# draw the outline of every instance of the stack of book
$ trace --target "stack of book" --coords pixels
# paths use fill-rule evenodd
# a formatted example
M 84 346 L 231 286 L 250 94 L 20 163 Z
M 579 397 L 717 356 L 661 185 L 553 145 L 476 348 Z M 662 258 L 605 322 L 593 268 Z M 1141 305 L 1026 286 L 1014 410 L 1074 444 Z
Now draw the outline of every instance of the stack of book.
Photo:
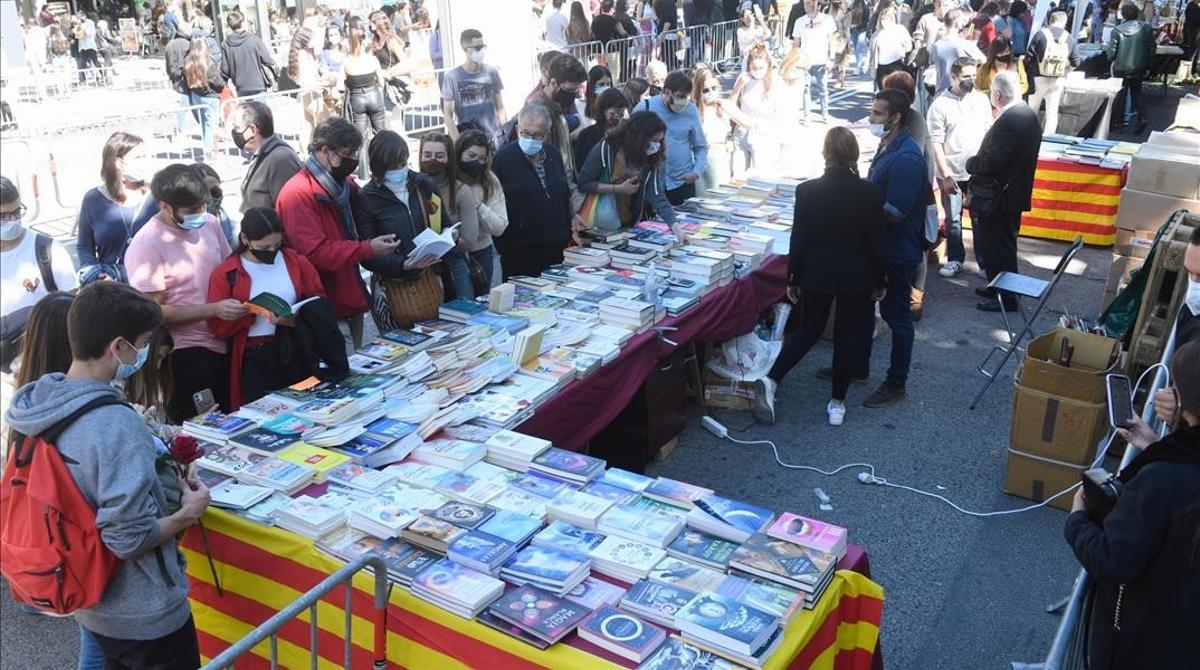
M 580 484 L 585 484 L 603 473 L 606 464 L 604 460 L 579 453 L 551 447 L 533 458 L 528 469 Z
M 604 649 L 636 663 L 644 662 L 667 638 L 665 630 L 636 616 L 619 610 L 609 605 L 597 610 L 579 626 L 579 637 Z
M 372 498 L 350 508 L 347 515 L 349 526 L 378 538 L 384 539 L 396 537 L 410 524 L 418 518 L 418 514 L 384 500 Z
M 444 558 L 425 569 L 413 579 L 411 590 L 415 596 L 465 618 L 474 618 L 504 592 L 504 582 Z
M 487 310 L 487 306 L 482 303 L 471 300 L 459 299 L 452 300 L 441 305 L 438 312 L 439 318 L 459 323 L 465 323 L 472 317 Z
M 487 449 L 483 444 L 461 440 L 437 439 L 432 439 L 420 445 L 412 452 L 412 456 L 418 460 L 461 472 L 483 459 Z
M 642 331 L 653 325 L 656 319 L 655 307 L 651 304 L 639 301 L 616 297 L 600 300 L 599 319 L 604 323 L 630 328 L 636 331 Z
M 688 293 L 675 289 L 667 289 L 660 297 L 667 312 L 668 316 L 676 316 L 684 313 L 697 306 L 700 302 L 700 295 L 693 293 Z
M 238 416 L 225 414 L 218 411 L 214 411 L 183 421 L 183 432 L 199 440 L 220 444 L 226 444 L 229 439 L 239 434 L 250 430 L 256 427 L 255 421 Z
M 515 548 L 522 548 L 542 527 L 542 520 L 532 516 L 503 509 L 496 509 L 490 518 L 478 527 L 480 531 L 502 539 L 513 544 Z
M 842 527 L 790 513 L 783 513 L 766 532 L 772 537 L 834 555 L 840 560 L 845 557 L 847 546 L 847 529 Z
M 778 618 L 741 602 L 716 593 L 706 592 L 693 599 L 677 613 L 675 619 L 685 640 L 736 662 L 757 668 L 761 667 L 764 661 L 778 646 L 782 639 Z
M 430 515 L 435 519 L 446 522 L 467 530 L 473 530 L 479 527 L 492 516 L 493 511 L 485 506 L 456 500 L 452 500 L 445 503 L 433 511 Z
M 606 498 L 593 495 L 570 489 L 565 489 L 552 498 L 547 506 L 548 517 L 552 520 L 561 520 L 588 529 L 596 530 L 599 519 L 612 506 L 612 501 Z
M 425 515 L 421 515 L 401 532 L 401 538 L 416 545 L 445 555 L 450 545 L 466 534 L 467 530 L 448 522 Z
M 593 577 L 588 577 L 565 596 L 568 599 L 594 610 L 598 609 L 607 605 L 616 606 L 624 595 L 626 590 L 610 582 Z
M 661 549 L 667 547 L 677 536 L 684 525 L 684 520 L 677 515 L 657 513 L 630 505 L 615 505 L 600 518 L 597 528 L 600 532 L 623 537 L 652 545 Z
M 586 555 L 604 541 L 606 536 L 600 533 L 576 526 L 563 521 L 553 521 L 531 538 L 531 543 L 535 546 L 549 547 L 581 555 Z
M 588 554 L 596 571 L 625 582 L 634 582 L 645 577 L 656 564 L 666 556 L 663 550 L 637 541 L 614 535 L 610 535 Z
M 518 585 L 532 584 L 561 597 L 570 591 L 588 576 L 591 565 L 590 560 L 577 554 L 550 547 L 543 547 L 530 545 L 518 552 L 502 567 L 500 574 L 505 580 Z
M 326 480 L 332 483 L 351 488 L 369 495 L 376 495 L 387 489 L 393 487 L 397 480 L 394 474 L 370 468 L 354 462 L 344 464 L 333 469 L 326 475 Z
M 297 417 L 319 424 L 329 426 L 335 426 L 351 422 L 363 410 L 356 399 L 347 397 L 341 398 L 320 398 L 312 400 L 296 408 L 292 413 Z
M 741 667 L 721 657 L 687 642 L 677 636 L 671 635 L 643 664 L 639 665 L 639 670 L 737 670 Z
M 522 365 L 535 358 L 540 354 L 542 338 L 546 329 L 546 325 L 533 325 L 519 332 L 514 335 L 511 356 L 512 361 L 518 365 Z
M 242 470 L 236 476 L 241 483 L 268 487 L 290 495 L 294 494 L 311 483 L 316 471 L 310 467 L 286 461 L 276 458 L 266 458 L 249 467 Z
M 303 442 L 299 442 L 280 452 L 277 457 L 282 460 L 310 468 L 314 471 L 313 480 L 319 483 L 324 482 L 328 473 L 334 469 L 352 461 L 349 456 L 329 450 L 307 444 Z
M 608 252 L 598 248 L 574 246 L 565 248 L 563 252 L 564 264 L 570 266 L 601 267 L 607 266 L 610 262 L 611 258 Z
M 590 609 L 532 585 L 526 585 L 509 591 L 487 607 L 486 613 L 510 624 L 526 634 L 548 645 L 558 642 L 572 631 L 592 613 Z
M 500 430 L 485 442 L 487 452 L 485 458 L 487 462 L 520 472 L 528 470 L 533 460 L 552 447 L 551 442 L 538 438 L 507 430 Z
M 200 444 L 204 449 L 204 455 L 196 461 L 198 467 L 231 477 L 239 477 L 241 472 L 262 461 L 267 460 L 268 457 L 243 448 L 230 446 L 219 446 L 208 443 Z
M 487 478 L 477 477 L 464 472 L 452 472 L 440 480 L 435 488 L 437 492 L 461 502 L 479 505 L 483 505 L 505 490 L 504 484 Z
M 832 579 L 838 560 L 836 556 L 762 534 L 754 534 L 736 550 L 728 563 L 733 574 L 741 573 L 808 593 L 806 608 L 811 609 L 819 599 Z
M 663 477 L 659 477 L 642 492 L 645 497 L 673 506 L 689 510 L 695 506 L 695 501 L 705 496 L 713 494 L 713 490 L 683 482 Z
M 274 456 L 279 452 L 299 442 L 298 436 L 289 434 L 280 434 L 260 426 L 259 426 L 228 438 L 227 443 L 231 446 L 242 447 L 251 451 L 268 456 Z
M 695 507 L 687 513 L 686 521 L 688 526 L 733 542 L 743 542 L 754 533 L 762 533 L 774 520 L 774 513 L 765 508 L 714 494 L 710 494 L 695 500 Z
M 751 232 L 737 232 L 731 238 L 729 248 L 736 252 L 763 255 L 771 253 L 774 239 L 770 236 Z
M 275 519 L 275 524 L 282 528 L 316 540 L 346 525 L 346 514 L 342 509 L 324 503 L 317 499 L 305 495 L 293 500 L 291 504 L 279 511 Z
M 664 626 L 678 630 L 674 615 L 697 596 L 695 592 L 671 585 L 644 579 L 633 583 L 620 602 L 621 608 Z
M 516 551 L 517 547 L 514 543 L 481 531 L 470 531 L 458 539 L 448 547 L 447 555 L 451 560 L 481 572 L 494 576 L 498 575 L 501 567 Z
M 682 531 L 666 548 L 668 555 L 697 563 L 722 571 L 726 570 L 732 556 L 740 545 L 701 531 L 691 529 Z
M 213 506 L 236 510 L 246 510 L 271 496 L 274 490 L 267 487 L 254 486 L 239 484 L 227 478 L 224 482 L 210 488 L 211 502 Z

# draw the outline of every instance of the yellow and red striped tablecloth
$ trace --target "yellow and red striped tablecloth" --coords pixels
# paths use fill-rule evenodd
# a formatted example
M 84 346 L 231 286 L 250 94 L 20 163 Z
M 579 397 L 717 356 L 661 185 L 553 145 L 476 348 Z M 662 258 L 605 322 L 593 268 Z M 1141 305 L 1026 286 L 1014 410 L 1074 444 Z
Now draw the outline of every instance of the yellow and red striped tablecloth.
M 191 580 L 191 599 L 202 656 L 208 661 L 343 565 L 315 549 L 313 542 L 292 533 L 258 525 L 219 510 L 210 510 L 204 518 L 211 551 L 224 594 L 217 593 L 197 530 L 188 530 L 182 544 Z M 416 598 L 397 586 L 391 590 L 387 618 L 387 650 L 389 667 L 445 670 L 483 668 L 498 670 L 550 668 L 560 670 L 632 667 L 631 663 L 606 653 L 571 635 L 563 642 L 541 651 L 475 621 L 467 620 Z M 879 634 L 884 589 L 858 572 L 840 569 L 814 609 L 801 612 L 787 627 L 781 647 L 766 664 L 767 669 L 864 670 L 871 668 Z M 317 605 L 319 667 L 329 669 L 344 666 L 345 590 L 337 588 Z M 355 576 L 352 608 L 352 659 L 354 668 L 371 668 L 373 579 L 366 571 Z M 310 626 L 307 612 L 281 628 L 278 646 L 280 668 L 309 668 Z M 236 665 L 241 670 L 268 668 L 269 646 L 265 641 Z
M 1105 168 L 1054 159 L 1038 159 L 1032 196 L 1032 209 L 1022 216 L 1020 235 L 1048 239 L 1073 241 L 1077 235 L 1082 235 L 1085 243 L 1108 246 L 1114 244 L 1116 235 L 1116 222 L 1120 195 L 1125 179 L 1123 170 Z

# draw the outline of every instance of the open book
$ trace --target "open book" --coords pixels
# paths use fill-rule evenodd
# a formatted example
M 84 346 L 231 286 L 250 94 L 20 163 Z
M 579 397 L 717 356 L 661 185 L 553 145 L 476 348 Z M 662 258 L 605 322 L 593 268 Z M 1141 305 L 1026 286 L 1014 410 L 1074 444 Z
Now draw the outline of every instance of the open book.
M 320 296 L 313 296 L 290 305 L 282 298 L 275 294 L 268 292 L 263 292 L 251 299 L 245 306 L 249 312 L 269 319 L 272 316 L 280 318 L 291 317 L 298 313 L 303 305 L 318 298 Z
M 408 257 L 415 263 L 431 257 L 440 258 L 455 247 L 454 230 L 461 224 L 455 224 L 449 228 L 445 229 L 439 234 L 428 228 L 424 230 L 413 239 L 415 247 Z

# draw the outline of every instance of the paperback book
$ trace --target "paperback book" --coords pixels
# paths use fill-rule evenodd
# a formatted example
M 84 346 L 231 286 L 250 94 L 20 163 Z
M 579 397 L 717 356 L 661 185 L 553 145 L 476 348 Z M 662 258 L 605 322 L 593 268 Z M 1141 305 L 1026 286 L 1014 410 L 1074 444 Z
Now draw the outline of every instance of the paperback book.
M 487 611 L 539 638 L 552 644 L 559 641 L 577 627 L 592 612 L 587 608 L 555 595 L 545 590 L 532 585 L 525 585 L 506 593 L 490 605 Z
M 579 626 L 579 634 L 581 638 L 609 651 L 637 663 L 642 662 L 654 652 L 666 639 L 666 633 L 663 629 L 636 616 L 619 610 L 610 606 L 605 606 L 595 612 Z

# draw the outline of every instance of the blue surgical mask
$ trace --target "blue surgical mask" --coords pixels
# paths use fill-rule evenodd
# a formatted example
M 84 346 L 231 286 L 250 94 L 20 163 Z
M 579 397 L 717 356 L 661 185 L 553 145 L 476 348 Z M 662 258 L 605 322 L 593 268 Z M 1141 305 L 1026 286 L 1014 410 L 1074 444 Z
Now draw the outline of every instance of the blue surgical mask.
M 183 216 L 182 219 L 177 219 L 181 227 L 187 230 L 197 230 L 203 227 L 207 221 L 209 216 L 207 211 L 195 213 Z
M 134 375 L 144 364 L 148 358 L 150 347 L 149 341 L 142 347 L 136 349 L 137 353 L 136 360 L 132 363 L 123 363 L 118 357 L 118 367 L 116 373 L 116 380 L 125 380 Z
M 403 190 L 406 186 L 409 171 L 408 167 L 386 171 L 384 175 L 383 180 L 386 185 L 394 190 Z
M 541 152 L 543 148 L 543 140 L 531 138 L 521 137 L 518 140 L 519 146 L 525 155 L 532 156 Z
M 648 142 L 646 150 L 646 154 L 649 156 L 653 156 L 659 152 L 661 148 L 661 143 L 658 141 L 652 141 L 654 140 Z

